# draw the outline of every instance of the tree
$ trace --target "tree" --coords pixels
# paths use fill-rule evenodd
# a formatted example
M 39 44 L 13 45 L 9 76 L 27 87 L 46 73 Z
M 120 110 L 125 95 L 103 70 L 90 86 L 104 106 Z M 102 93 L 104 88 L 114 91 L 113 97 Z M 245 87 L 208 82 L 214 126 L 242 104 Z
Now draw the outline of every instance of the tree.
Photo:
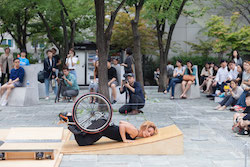
M 212 43 L 213 47 L 213 51 L 219 54 L 219 58 L 222 58 L 223 54 L 224 53 L 229 50 L 238 50 L 248 52 L 250 51 L 250 37 L 249 39 L 250 33 L 250 27 L 248 26 L 244 26 L 240 27 L 237 23 L 237 19 L 238 20 L 240 15 L 236 12 L 231 16 L 231 20 L 229 25 L 225 24 L 225 21 L 223 17 L 219 16 L 212 16 L 206 24 L 207 33 L 206 31 L 205 35 L 206 35 L 214 41 Z
M 134 6 L 135 10 L 134 17 L 131 21 L 133 36 L 133 55 L 135 62 L 135 68 L 136 80 L 141 83 L 142 89 L 145 95 L 144 88 L 143 74 L 142 67 L 141 49 L 141 39 L 140 33 L 138 28 L 140 16 L 140 13 L 142 9 L 145 2 L 145 0 L 128 0 L 127 2 L 129 6 Z
M 131 22 L 133 15 L 134 10 L 135 9 L 131 8 L 127 10 L 127 12 L 123 11 L 118 13 L 113 30 L 113 32 L 111 40 L 111 45 L 113 49 L 119 51 L 119 50 L 123 50 L 129 47 L 133 46 L 133 41 L 134 43 L 132 28 Z M 151 55 L 149 54 L 157 55 L 156 49 L 157 51 L 158 47 L 157 44 L 156 32 L 152 27 L 148 25 L 148 23 L 146 19 L 141 18 L 138 25 L 138 29 L 141 37 L 140 36 L 141 42 L 141 53 L 144 55 Z
M 61 56 L 65 59 L 68 53 L 69 49 L 74 47 L 75 36 L 76 32 L 79 32 L 91 26 L 91 22 L 90 20 L 94 18 L 93 11 L 93 2 L 86 0 L 66 0 L 68 1 L 62 0 L 42 0 L 38 1 L 34 1 L 37 8 L 37 13 L 42 22 L 43 26 L 42 28 L 44 32 L 46 32 L 49 41 L 53 43 L 58 49 Z M 86 6 L 83 9 L 82 6 Z
M 248 24 L 249 26 L 250 22 L 250 4 L 249 0 L 213 0 L 213 9 L 219 9 L 219 15 L 225 15 L 230 14 L 230 15 L 235 12 L 238 12 L 242 19 L 244 19 Z
M 32 33 L 30 30 L 31 27 L 30 24 L 35 15 L 33 8 L 33 4 L 29 1 L 22 1 L 22 2 L 18 0 L 2 0 L 0 3 L 0 22 L 2 23 L 1 28 L 1 32 L 7 32 L 10 34 L 17 44 L 18 48 L 21 50 L 25 49 L 26 51 L 26 45 L 28 38 Z
M 99 60 L 99 68 L 98 72 L 99 80 L 99 90 L 101 94 L 102 94 L 109 99 L 108 84 L 107 86 L 108 81 L 107 72 L 107 62 L 110 44 L 111 37 L 112 35 L 112 31 L 117 14 L 125 2 L 127 0 L 122 0 L 122 1 L 118 3 L 118 7 L 116 7 L 114 11 L 112 10 L 110 14 L 110 19 L 107 25 L 107 27 L 105 30 L 105 7 L 107 7 L 107 3 L 109 3 L 102 0 L 95 0 L 96 23 L 96 40 L 98 52 Z
M 150 20 L 155 22 L 155 24 L 157 31 L 158 44 L 160 52 L 160 68 L 161 74 L 160 72 L 159 86 L 158 91 L 161 92 L 165 90 L 166 72 L 165 67 L 166 69 L 166 62 L 168 58 L 168 55 L 170 48 L 173 32 L 175 28 L 176 23 L 178 20 L 187 1 L 188 0 L 168 0 L 164 1 L 158 0 L 148 0 L 146 4 L 146 6 L 148 13 L 148 17 Z M 167 35 L 167 39 L 164 47 L 164 41 L 166 24 L 166 20 L 167 20 L 170 26 Z

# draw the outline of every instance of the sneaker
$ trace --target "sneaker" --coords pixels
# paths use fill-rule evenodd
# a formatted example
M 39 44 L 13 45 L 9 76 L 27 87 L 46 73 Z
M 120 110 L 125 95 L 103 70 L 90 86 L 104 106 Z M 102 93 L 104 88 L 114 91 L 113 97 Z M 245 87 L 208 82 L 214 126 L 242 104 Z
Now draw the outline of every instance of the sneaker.
M 49 97 L 46 97 L 45 100 L 49 100 Z
M 2 106 L 6 106 L 8 102 L 7 100 L 3 100 L 2 104 L 0 105 Z
M 246 130 L 242 129 L 241 131 L 236 134 L 241 135 L 249 135 L 249 134 L 248 130 Z
M 79 134 L 83 135 L 87 133 L 81 131 L 76 125 L 68 125 L 68 129 L 74 134 L 77 135 L 81 135 Z
M 68 120 L 68 117 L 67 116 L 68 112 L 61 112 L 60 114 L 59 112 L 58 118 L 59 116 L 59 120 L 61 120 L 65 122 L 69 121 Z
M 110 104 L 114 104 L 118 101 L 114 100 L 112 100 L 114 101 Z

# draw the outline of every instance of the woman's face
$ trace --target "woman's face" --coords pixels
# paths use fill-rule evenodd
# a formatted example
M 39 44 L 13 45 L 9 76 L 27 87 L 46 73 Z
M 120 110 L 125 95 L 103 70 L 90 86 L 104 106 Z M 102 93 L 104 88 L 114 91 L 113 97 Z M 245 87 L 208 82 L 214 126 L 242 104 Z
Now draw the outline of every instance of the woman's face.
M 192 67 L 192 64 L 189 62 L 187 62 L 187 67 Z
M 235 82 L 231 81 L 230 85 L 232 89 L 236 88 L 236 86 L 237 86 Z
M 205 67 L 206 68 L 208 69 L 210 66 L 209 64 L 206 64 Z
M 182 65 L 181 64 L 178 60 L 176 63 L 176 67 L 177 65 L 178 67 Z
M 210 65 L 210 68 L 213 68 L 214 66 L 214 64 L 212 62 Z
M 214 66 L 214 70 L 217 71 L 218 70 L 218 66 Z
M 21 57 L 26 57 L 26 53 L 25 52 L 21 52 Z
M 238 65 L 237 68 L 237 72 L 240 73 L 242 72 L 242 69 L 240 65 Z
M 236 50 L 233 51 L 233 56 L 236 58 L 238 54 Z
M 248 63 L 244 62 L 243 67 L 245 71 L 248 69 L 249 65 Z
M 145 129 L 142 133 L 144 138 L 148 137 L 153 136 L 155 132 L 154 128 L 150 127 L 151 128 Z
M 70 50 L 69 53 L 69 54 L 74 56 L 74 52 Z
M 52 52 L 48 52 L 47 54 L 49 58 L 52 58 L 53 54 Z

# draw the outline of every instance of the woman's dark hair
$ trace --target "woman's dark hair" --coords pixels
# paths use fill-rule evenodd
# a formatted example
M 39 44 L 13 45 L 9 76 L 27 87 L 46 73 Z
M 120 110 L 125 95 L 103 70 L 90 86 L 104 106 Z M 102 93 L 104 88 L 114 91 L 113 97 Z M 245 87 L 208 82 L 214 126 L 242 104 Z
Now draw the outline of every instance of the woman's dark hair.
M 232 53 L 232 61 L 234 59 L 233 52 L 236 51 L 237 53 L 237 59 L 241 58 L 240 57 L 240 55 L 238 51 L 237 50 L 233 50 Z
M 192 61 L 188 60 L 187 63 L 191 63 L 191 66 L 193 66 L 193 65 Z
M 230 81 L 233 82 L 237 85 L 238 83 L 238 81 L 234 79 Z
M 126 54 L 130 55 L 134 54 L 133 53 L 131 48 L 127 48 L 126 50 Z
M 178 59 L 180 60 L 175 61 L 178 62 L 182 65 L 182 60 Z
M 250 92 L 249 91 L 246 95 L 246 97 L 249 97 L 250 96 Z
M 206 61 L 205 65 L 205 69 L 207 72 L 210 68 L 210 66 L 207 68 L 206 67 L 207 64 L 210 65 L 208 61 L 207 63 Z

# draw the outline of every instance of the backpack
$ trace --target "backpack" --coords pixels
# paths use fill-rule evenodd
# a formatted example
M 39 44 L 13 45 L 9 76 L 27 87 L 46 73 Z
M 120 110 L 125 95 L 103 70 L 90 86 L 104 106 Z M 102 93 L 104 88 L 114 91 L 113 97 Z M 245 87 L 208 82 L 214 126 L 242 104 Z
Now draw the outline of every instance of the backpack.
M 44 83 L 45 78 L 44 75 L 45 71 L 40 71 L 38 74 L 38 80 L 40 83 Z
M 169 77 L 173 77 L 173 72 L 175 71 L 171 68 L 167 68 L 167 76 Z

